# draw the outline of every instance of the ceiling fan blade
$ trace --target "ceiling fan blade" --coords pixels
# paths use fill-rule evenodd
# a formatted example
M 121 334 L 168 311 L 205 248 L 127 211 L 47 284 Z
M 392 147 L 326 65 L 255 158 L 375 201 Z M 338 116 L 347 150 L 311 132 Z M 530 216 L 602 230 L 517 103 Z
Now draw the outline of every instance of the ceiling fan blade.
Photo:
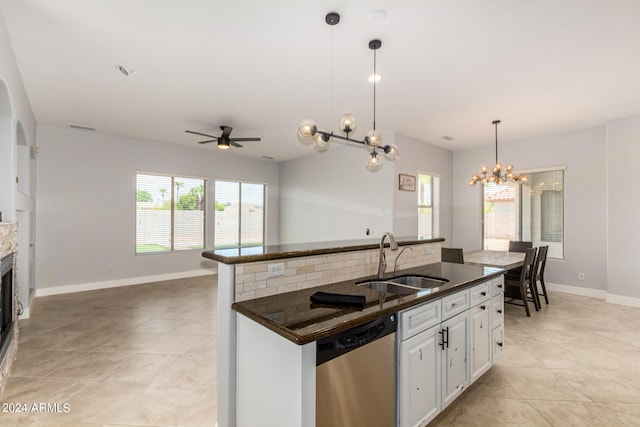
M 237 143 L 232 140 L 229 140 L 229 144 L 235 147 L 239 148 L 243 147 L 242 145 Z
M 242 142 L 251 141 L 261 141 L 261 138 L 255 137 L 249 137 L 247 138 L 230 138 L 231 141 L 244 141 Z
M 200 141 L 197 143 L 202 144 L 213 142 L 217 141 L 215 140 L 217 139 L 212 139 L 210 140 Z
M 233 129 L 232 127 L 226 126 L 222 125 L 224 126 L 220 126 L 220 128 L 223 132 L 220 138 L 223 139 L 228 139 Z
M 211 135 L 202 133 L 189 130 L 185 130 L 186 133 L 194 134 L 196 135 L 205 136 L 210 138 L 214 138 L 217 139 L 218 137 Z

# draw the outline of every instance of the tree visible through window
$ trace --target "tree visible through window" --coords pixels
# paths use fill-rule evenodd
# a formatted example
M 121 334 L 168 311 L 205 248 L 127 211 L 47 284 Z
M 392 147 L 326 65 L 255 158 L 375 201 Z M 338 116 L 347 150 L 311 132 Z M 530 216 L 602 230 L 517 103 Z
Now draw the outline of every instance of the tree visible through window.
M 215 225 L 214 240 L 215 248 L 226 248 L 260 246 L 264 244 L 265 200 L 266 186 L 262 184 L 215 180 Z
M 203 249 L 205 232 L 205 194 L 206 180 L 197 178 L 146 174 L 136 174 L 136 253 L 166 252 L 174 250 Z

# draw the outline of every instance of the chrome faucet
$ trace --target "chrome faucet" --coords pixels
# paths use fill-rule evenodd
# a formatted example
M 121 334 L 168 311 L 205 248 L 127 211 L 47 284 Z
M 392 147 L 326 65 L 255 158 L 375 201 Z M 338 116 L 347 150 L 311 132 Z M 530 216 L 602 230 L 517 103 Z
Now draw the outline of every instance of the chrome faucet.
M 378 272 L 377 277 L 383 279 L 386 268 L 386 255 L 384 249 L 384 241 L 387 236 L 389 240 L 390 249 L 396 251 L 398 248 L 397 242 L 391 232 L 386 232 L 382 237 L 380 241 L 379 263 L 378 268 Z
M 394 263 L 394 274 L 397 273 L 398 273 L 399 269 L 398 264 L 398 260 L 400 257 L 404 252 L 404 251 L 408 249 L 409 251 L 413 252 L 413 248 L 408 246 L 406 246 L 402 248 L 402 249 L 396 257 Z

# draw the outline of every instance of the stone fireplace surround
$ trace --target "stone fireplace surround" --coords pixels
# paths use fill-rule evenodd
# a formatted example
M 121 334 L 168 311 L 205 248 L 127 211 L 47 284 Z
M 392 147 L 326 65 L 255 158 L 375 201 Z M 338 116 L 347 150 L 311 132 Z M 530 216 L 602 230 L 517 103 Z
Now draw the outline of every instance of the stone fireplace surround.
M 11 222 L 0 222 L 0 259 L 12 253 L 16 255 L 13 261 L 13 295 L 14 301 L 13 326 L 12 337 L 4 357 L 0 362 L 0 395 L 1 397 L 4 386 L 17 352 L 18 334 L 17 309 L 18 305 L 17 263 L 18 229 L 17 223 Z

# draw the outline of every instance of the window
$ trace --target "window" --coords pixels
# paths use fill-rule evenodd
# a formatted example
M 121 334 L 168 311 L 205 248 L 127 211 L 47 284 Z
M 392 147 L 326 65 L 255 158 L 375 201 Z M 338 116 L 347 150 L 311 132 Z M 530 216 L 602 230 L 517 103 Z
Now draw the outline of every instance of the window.
M 205 237 L 205 208 L 206 180 L 201 178 L 182 177 L 150 174 L 136 174 L 136 253 L 153 253 L 177 250 L 203 249 Z
M 266 186 L 262 184 L 215 180 L 215 227 L 214 240 L 215 248 L 222 248 L 260 246 L 264 244 L 264 231 L 265 215 L 264 211 Z
M 532 241 L 534 246 L 549 246 L 548 257 L 564 258 L 563 210 L 564 198 L 564 170 L 558 169 L 537 172 L 527 173 L 528 182 L 521 185 L 514 184 L 498 185 L 488 183 L 484 185 L 484 222 L 483 231 L 484 249 L 507 250 L 509 240 Z
M 436 176 L 424 174 L 418 174 L 418 239 L 430 239 L 439 236 L 439 184 L 440 178 Z

